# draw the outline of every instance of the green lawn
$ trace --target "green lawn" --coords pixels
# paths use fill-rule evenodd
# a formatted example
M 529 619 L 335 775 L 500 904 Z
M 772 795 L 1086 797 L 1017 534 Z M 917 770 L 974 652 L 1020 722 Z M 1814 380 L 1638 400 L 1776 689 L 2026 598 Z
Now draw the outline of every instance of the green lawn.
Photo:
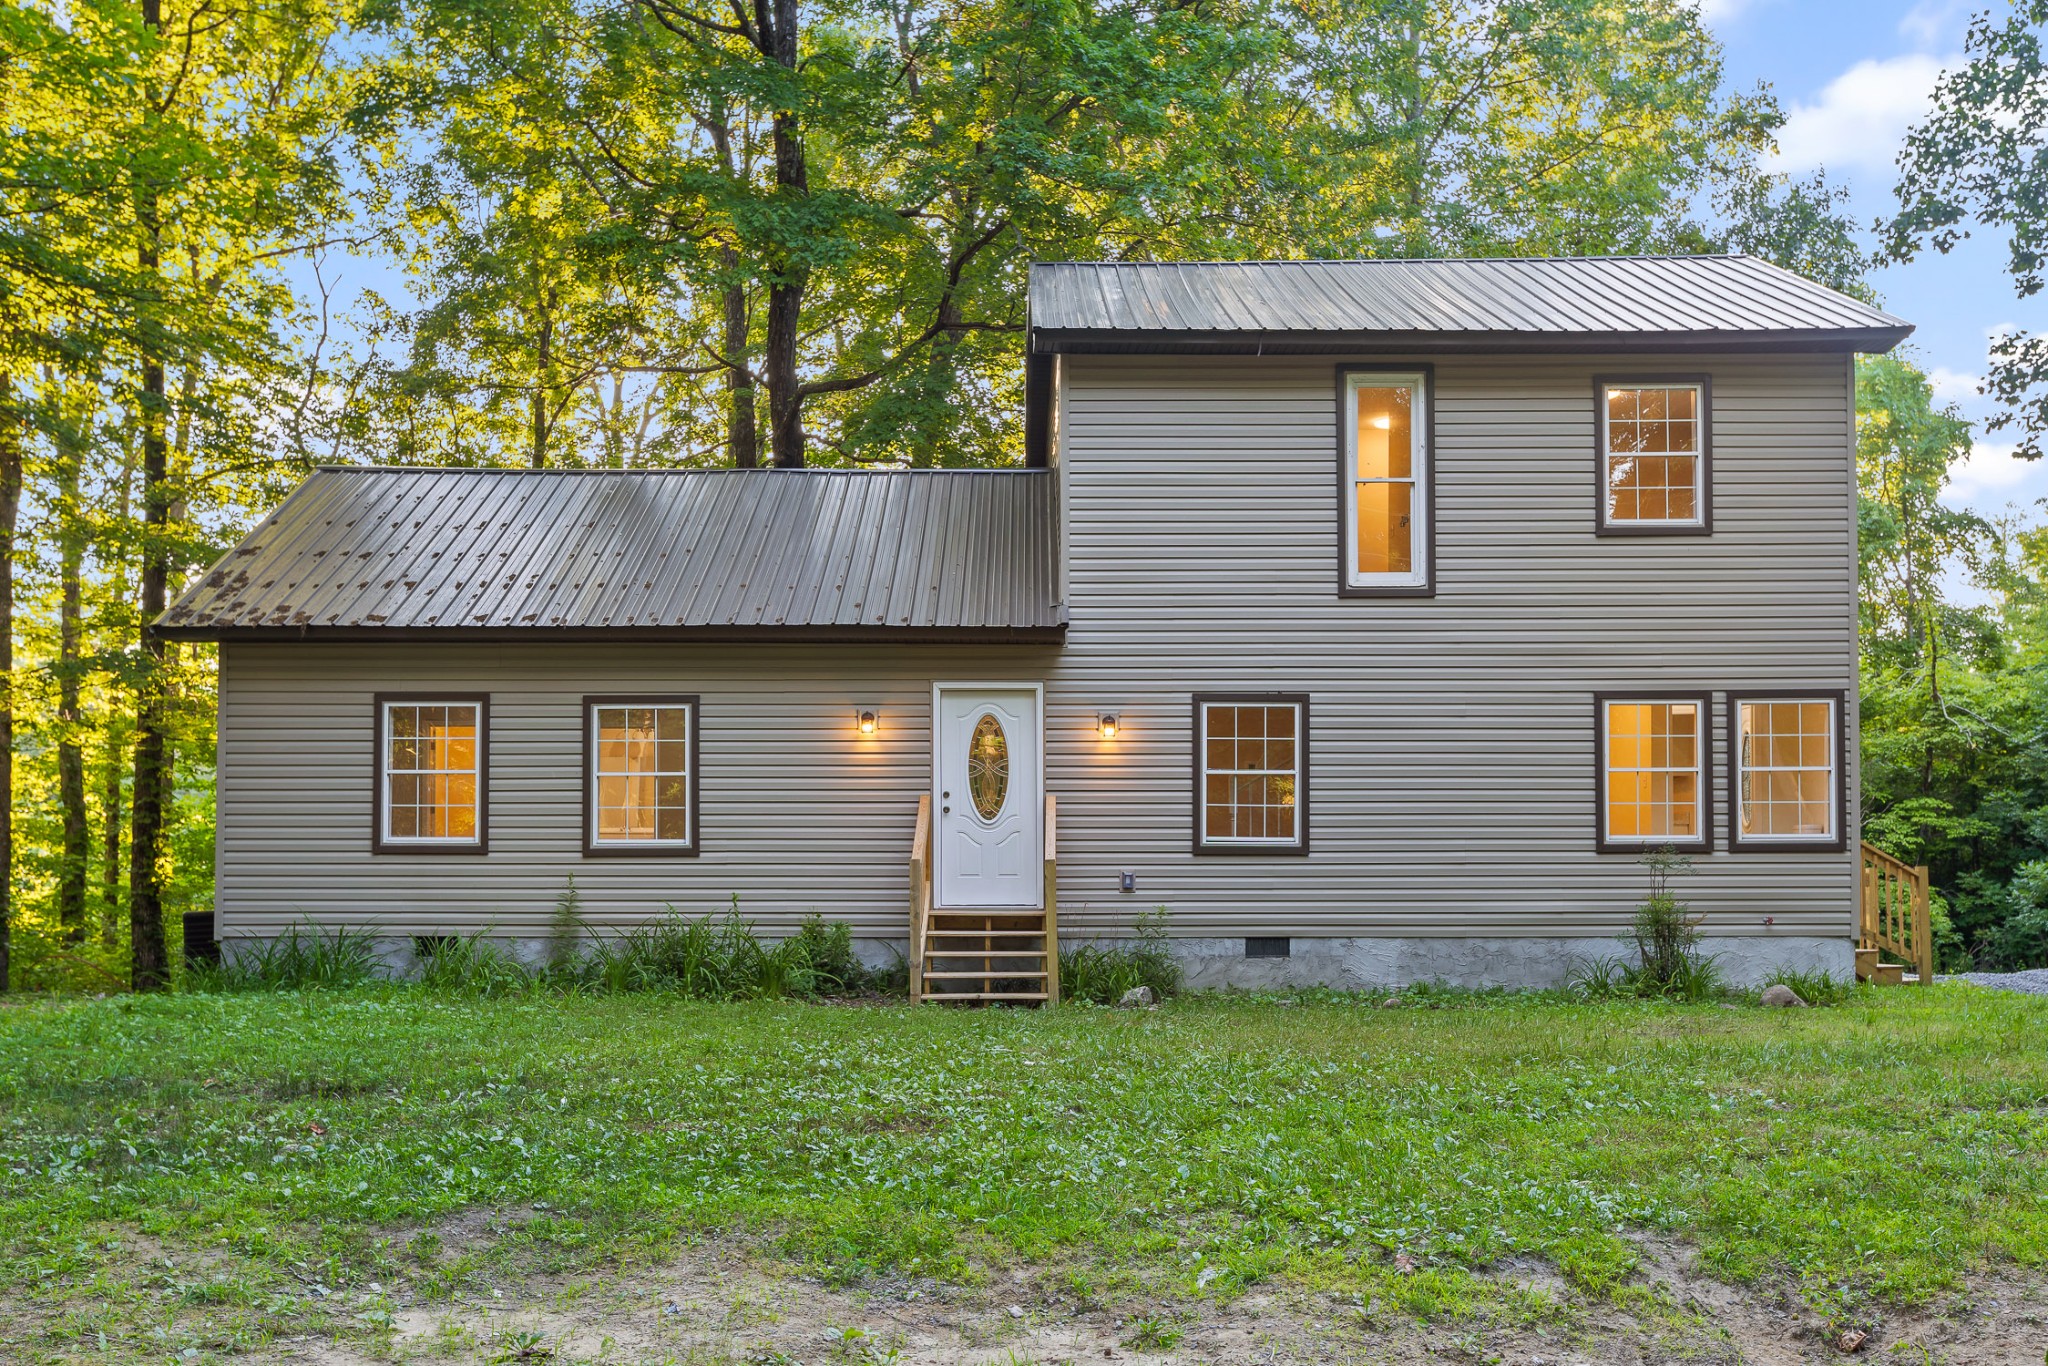
M 1627 1279 L 1644 1230 L 1684 1239 L 1724 1278 L 1790 1277 L 1814 1293 L 1917 1303 L 2003 1262 L 2038 1269 L 2048 1253 L 2048 1001 L 1953 986 L 1861 991 L 1848 1005 L 1810 1010 L 1447 996 L 1384 1009 L 1375 998 L 1189 999 L 1155 1011 L 979 1011 L 770 1003 L 711 1005 L 657 997 L 454 999 L 403 988 L 18 1004 L 0 1011 L 0 1290 L 48 1306 L 105 1292 L 138 1242 L 187 1257 L 229 1256 L 250 1274 L 339 1283 L 385 1273 L 413 1231 L 466 1208 L 517 1209 L 526 1251 L 560 1266 L 644 1257 L 696 1230 L 730 1232 L 845 1282 L 888 1273 L 970 1279 L 990 1260 L 1133 1268 L 1189 1294 L 1222 1295 L 1277 1277 L 1325 1286 L 1374 1282 L 1401 1256 L 1450 1279 L 1513 1254 L 1545 1258 L 1594 1295 Z

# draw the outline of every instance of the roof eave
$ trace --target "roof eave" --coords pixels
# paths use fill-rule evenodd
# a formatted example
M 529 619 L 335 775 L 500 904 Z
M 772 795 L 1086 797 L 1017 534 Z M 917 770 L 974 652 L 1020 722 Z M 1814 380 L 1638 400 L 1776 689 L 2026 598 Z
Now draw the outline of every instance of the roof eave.
M 1042 354 L 1130 353 L 1261 355 L 1265 354 L 1583 354 L 1639 351 L 1734 354 L 1809 352 L 1881 354 L 1894 348 L 1914 331 L 1912 324 L 1883 327 L 1742 332 L 1618 332 L 1284 331 L 1207 331 L 1151 329 L 1033 329 L 1031 351 Z
M 165 641 L 258 642 L 492 642 L 497 644 L 555 642 L 823 643 L 900 644 L 941 643 L 1057 643 L 1063 640 L 1068 626 L 1062 609 L 1056 621 L 1022 625 L 892 627 L 884 625 L 644 625 L 561 627 L 411 627 L 295 624 L 269 625 L 151 624 L 148 635 Z

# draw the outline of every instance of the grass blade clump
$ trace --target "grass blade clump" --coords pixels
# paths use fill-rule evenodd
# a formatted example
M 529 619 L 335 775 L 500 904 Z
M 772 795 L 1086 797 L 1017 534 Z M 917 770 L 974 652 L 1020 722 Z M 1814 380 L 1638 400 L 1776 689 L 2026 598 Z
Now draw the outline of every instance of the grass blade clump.
M 508 946 L 480 931 L 465 937 L 449 937 L 433 940 L 420 960 L 418 980 L 426 989 L 458 995 L 496 997 L 529 989 L 538 983 L 540 976 L 519 961 Z
M 374 937 L 365 931 L 342 927 L 325 930 L 310 925 L 292 927 L 274 938 L 237 940 L 233 953 L 218 964 L 194 964 L 186 971 L 187 988 L 196 991 L 278 991 L 346 988 L 361 985 L 376 975 L 379 965 Z
M 786 996 L 811 997 L 866 988 L 870 979 L 853 952 L 849 925 L 811 916 L 794 935 L 765 944 L 738 912 L 737 898 L 725 917 L 689 919 L 671 907 L 665 917 L 595 943 L 581 961 L 579 980 L 593 990 L 669 992 L 697 999 L 724 1001 Z
M 1116 1004 L 1130 989 L 1146 986 L 1160 999 L 1179 993 L 1183 983 L 1182 968 L 1172 954 L 1166 932 L 1168 914 L 1163 906 L 1151 914 L 1138 916 L 1133 940 L 1122 942 L 1084 942 L 1062 947 L 1060 955 L 1061 999 Z

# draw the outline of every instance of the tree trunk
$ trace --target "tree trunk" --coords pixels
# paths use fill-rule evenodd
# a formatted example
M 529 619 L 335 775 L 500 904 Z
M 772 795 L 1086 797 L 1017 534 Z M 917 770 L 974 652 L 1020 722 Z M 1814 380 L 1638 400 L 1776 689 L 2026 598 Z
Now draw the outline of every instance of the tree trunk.
M 81 741 L 82 572 L 84 545 L 78 502 L 79 480 L 83 454 L 78 434 L 66 428 L 59 442 L 55 474 L 60 570 L 60 622 L 58 672 L 58 771 L 62 837 L 57 889 L 58 919 L 68 942 L 79 943 L 85 938 L 89 845 L 84 756 Z
M 169 965 L 164 929 L 159 861 L 166 797 L 167 747 L 163 642 L 149 628 L 165 608 L 169 550 L 167 528 L 170 502 L 167 465 L 165 369 L 160 349 L 150 334 L 156 329 L 148 311 L 156 301 L 144 302 L 140 364 L 141 394 L 137 413 L 142 452 L 144 530 L 142 535 L 140 589 L 142 669 L 138 684 L 131 815 L 129 916 L 131 936 L 131 987 L 137 991 L 160 990 L 169 984 Z M 155 187 L 144 181 L 137 185 L 138 264 L 148 286 L 159 274 L 160 207 Z M 160 0 L 140 0 L 143 22 L 157 37 L 162 35 Z
M 15 602 L 14 556 L 23 467 L 21 429 L 14 412 L 12 376 L 0 372 L 0 993 L 11 986 L 11 964 L 13 821 L 14 775 L 13 771 L 14 705 L 13 622 Z
M 728 364 L 725 374 L 728 403 L 728 444 L 734 466 L 738 468 L 756 468 L 759 463 L 755 384 L 749 365 L 749 334 L 745 285 L 736 280 L 726 288 L 724 301 L 725 357 Z M 736 264 L 737 252 L 727 248 L 726 257 L 729 264 Z
M 124 766 L 123 742 L 115 719 L 110 717 L 103 787 L 101 795 L 102 821 L 102 902 L 100 928 L 102 947 L 111 950 L 118 944 L 118 924 L 122 914 L 121 868 L 123 815 L 121 774 Z
M 784 248 L 771 276 L 768 294 L 764 364 L 769 399 L 770 441 L 775 466 L 788 468 L 804 466 L 805 451 L 798 353 L 804 295 L 809 272 Z M 808 196 L 806 153 L 798 113 L 793 109 L 778 109 L 773 117 L 772 137 L 778 198 L 797 201 Z M 798 67 L 798 0 L 756 0 L 763 53 L 793 76 Z
M 550 309 L 542 309 L 539 314 L 536 336 L 536 376 L 531 405 L 531 468 L 538 470 L 546 468 L 549 429 L 548 414 L 548 398 L 551 361 L 552 317 Z

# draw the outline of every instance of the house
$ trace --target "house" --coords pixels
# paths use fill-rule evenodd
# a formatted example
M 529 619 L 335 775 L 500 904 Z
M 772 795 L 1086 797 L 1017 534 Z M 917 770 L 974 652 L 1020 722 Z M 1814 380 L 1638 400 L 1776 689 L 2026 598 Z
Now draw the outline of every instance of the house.
M 815 913 L 850 922 L 868 954 L 908 950 L 927 989 L 992 988 L 980 954 L 1121 933 L 1159 906 L 1195 984 L 1555 983 L 1583 956 L 1611 954 L 1647 889 L 1643 852 L 1668 845 L 1693 857 L 1677 887 L 1737 980 L 1783 965 L 1849 974 L 1856 921 L 1856 525 L 1852 354 L 1892 348 L 1909 325 L 1758 260 L 1743 257 L 1040 265 L 1030 275 L 1025 467 L 1011 470 L 529 470 L 337 468 L 319 470 L 161 618 L 163 636 L 220 642 L 218 933 L 227 944 L 305 923 L 367 927 L 391 940 L 483 930 L 537 942 L 570 879 L 599 930 L 730 905 L 772 933 Z

